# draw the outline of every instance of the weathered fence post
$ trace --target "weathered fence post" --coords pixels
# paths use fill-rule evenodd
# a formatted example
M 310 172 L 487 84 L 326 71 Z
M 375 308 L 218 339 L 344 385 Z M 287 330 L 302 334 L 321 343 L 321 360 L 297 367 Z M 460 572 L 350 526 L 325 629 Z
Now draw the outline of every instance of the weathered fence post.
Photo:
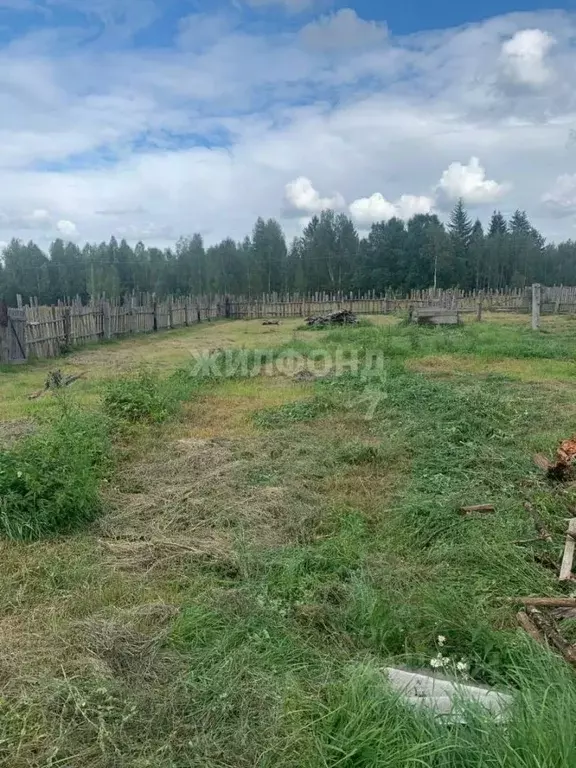
M 483 297 L 482 292 L 479 296 L 477 304 L 477 313 L 476 318 L 477 322 L 481 322 L 482 321 L 483 301 Z
M 562 286 L 559 286 L 561 287 L 555 289 L 556 291 L 554 310 L 554 314 L 559 314 L 561 302 L 562 290 Z
M 104 299 L 102 303 L 103 321 L 103 335 L 105 339 L 109 340 L 112 338 L 111 317 L 111 308 L 109 299 Z
M 0 363 L 5 362 L 9 362 L 10 360 L 8 341 L 8 306 L 4 301 L 0 301 Z
M 541 288 L 540 284 L 534 283 L 532 286 L 532 330 L 538 330 L 540 326 L 541 293 Z
M 65 306 L 63 314 L 63 326 L 64 344 L 67 349 L 69 349 L 71 345 L 71 311 L 70 306 Z

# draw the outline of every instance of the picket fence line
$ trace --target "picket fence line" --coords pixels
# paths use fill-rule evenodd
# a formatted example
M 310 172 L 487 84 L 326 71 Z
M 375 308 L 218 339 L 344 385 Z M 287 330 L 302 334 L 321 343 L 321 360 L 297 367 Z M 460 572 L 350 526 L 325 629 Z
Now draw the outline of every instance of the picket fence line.
M 385 314 L 407 310 L 411 307 L 430 306 L 457 308 L 462 311 L 476 311 L 480 302 L 484 311 L 531 312 L 532 287 L 524 289 L 483 292 L 479 291 L 439 290 L 412 291 L 408 296 L 398 296 L 391 292 L 387 294 L 332 294 L 318 293 L 307 296 L 271 294 L 256 298 L 213 296 L 167 298 L 161 301 L 150 295 L 129 296 L 120 301 L 98 298 L 84 305 L 78 300 L 62 302 L 55 306 L 40 306 L 33 298 L 28 305 L 13 309 L 0 305 L 0 362 L 21 362 L 30 358 L 53 358 L 74 347 L 133 334 L 184 327 L 221 318 L 240 319 L 291 318 L 323 314 L 346 308 L 358 314 Z M 576 313 L 576 287 L 542 287 L 541 313 Z

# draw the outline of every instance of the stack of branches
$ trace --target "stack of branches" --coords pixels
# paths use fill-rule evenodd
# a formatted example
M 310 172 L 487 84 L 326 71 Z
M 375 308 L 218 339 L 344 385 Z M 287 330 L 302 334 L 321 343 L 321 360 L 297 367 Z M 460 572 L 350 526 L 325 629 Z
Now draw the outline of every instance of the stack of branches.
M 353 325 L 358 323 L 357 316 L 349 310 L 341 310 L 322 316 L 311 316 L 306 319 L 306 324 L 311 327 L 322 327 L 336 325 Z
M 576 667 L 576 645 L 571 644 L 564 638 L 559 630 L 557 621 L 576 618 L 576 599 L 569 598 L 528 597 L 530 598 L 519 598 L 514 601 L 523 605 L 524 609 L 516 614 L 520 625 L 536 642 L 556 650 L 561 654 L 567 663 Z
M 49 372 L 45 382 L 44 388 L 36 392 L 29 395 L 28 399 L 33 400 L 41 397 L 48 392 L 61 389 L 69 386 L 76 381 L 83 378 L 88 374 L 85 372 L 78 374 L 64 376 L 61 371 L 58 369 Z

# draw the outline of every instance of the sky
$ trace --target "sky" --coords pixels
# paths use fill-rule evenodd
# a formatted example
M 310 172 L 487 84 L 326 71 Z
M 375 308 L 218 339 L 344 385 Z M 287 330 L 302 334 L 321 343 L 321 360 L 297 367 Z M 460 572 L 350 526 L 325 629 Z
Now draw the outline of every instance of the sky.
M 0 245 L 15 236 L 45 246 L 57 236 L 80 243 L 118 237 L 164 247 L 198 231 L 209 244 L 229 235 L 238 240 L 249 234 L 258 216 L 278 218 L 289 237 L 297 235 L 313 215 L 327 206 L 350 215 L 362 233 L 375 221 L 432 212 L 445 221 L 456 200 L 462 196 L 472 216 L 487 222 L 495 208 L 507 215 L 521 208 L 550 240 L 576 238 L 576 0 L 567 0 L 562 7 L 547 0 L 489 0 L 474 4 L 440 0 L 407 0 L 391 4 L 369 0 L 14 0 L 0 0 Z

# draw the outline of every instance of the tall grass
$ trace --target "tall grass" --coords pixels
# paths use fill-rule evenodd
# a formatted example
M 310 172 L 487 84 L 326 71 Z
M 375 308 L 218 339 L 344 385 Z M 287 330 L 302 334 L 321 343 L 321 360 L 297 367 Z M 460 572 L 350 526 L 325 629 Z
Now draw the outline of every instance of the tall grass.
M 154 508 L 145 498 L 141 507 L 176 548 L 161 562 L 145 562 L 145 571 L 124 573 L 108 589 L 112 600 L 97 625 L 65 640 L 87 668 L 3 689 L 0 704 L 0 761 L 12 767 L 84 764 L 92 768 L 120 765 L 154 768 L 301 768 L 573 768 L 576 764 L 576 687 L 573 671 L 551 652 L 534 644 L 516 625 L 513 607 L 504 598 L 525 594 L 553 594 L 559 590 L 555 575 L 535 562 L 535 551 L 559 555 L 557 542 L 524 547 L 513 542 L 535 535 L 522 503 L 531 500 L 561 543 L 567 506 L 575 501 L 574 492 L 547 484 L 530 461 L 534 450 L 552 449 L 557 437 L 575 430 L 573 411 L 565 411 L 561 398 L 534 386 L 490 378 L 431 379 L 406 369 L 405 358 L 450 351 L 489 357 L 498 350 L 521 357 L 572 359 L 567 337 L 547 346 L 547 336 L 527 336 L 515 329 L 468 326 L 463 329 L 359 328 L 310 335 L 315 342 L 293 344 L 303 353 L 318 344 L 352 344 L 369 351 L 379 344 L 387 352 L 385 370 L 366 375 L 346 374 L 315 382 L 311 401 L 264 410 L 255 419 L 262 432 L 243 439 L 203 482 L 214 484 L 214 494 L 202 498 L 196 482 Z M 504 723 L 468 706 L 462 723 L 448 723 L 406 705 L 389 686 L 382 668 L 397 665 L 428 667 L 438 648 L 438 635 L 445 636 L 441 651 L 455 663 L 465 659 L 472 680 L 508 690 L 515 700 Z M 211 374 L 192 378 L 187 369 L 166 380 L 156 376 L 152 389 L 172 414 Z M 124 609 L 132 588 L 136 599 L 174 602 L 178 616 L 171 624 L 133 627 L 133 613 Z M 185 531 L 170 499 L 189 515 L 194 538 L 207 527 L 224 542 L 218 560 L 196 553 L 194 543 L 174 557 Z M 494 503 L 494 516 L 463 518 L 457 513 L 461 504 Z M 365 388 L 381 393 L 370 421 L 363 421 Z M 155 408 L 136 406 L 136 420 L 154 421 Z M 337 494 L 343 477 L 364 495 Z M 191 462 L 211 441 L 188 445 Z M 101 468 L 98 451 L 88 463 Z M 207 471 L 199 462 L 193 472 Z
M 56 411 L 37 433 L 26 438 L 10 449 L 0 452 L 0 534 L 8 538 L 30 540 L 72 531 L 82 524 L 94 519 L 101 510 L 102 504 L 99 493 L 99 485 L 111 464 L 111 448 L 106 421 L 98 413 L 81 411 L 62 397 Z
M 528 327 L 479 323 L 460 326 L 428 328 L 402 324 L 380 327 L 347 328 L 329 331 L 316 342 L 332 345 L 353 343 L 361 348 L 380 349 L 389 357 L 408 357 L 439 354 L 471 354 L 487 359 L 501 358 L 575 360 L 573 334 L 567 331 L 551 333 L 535 333 Z

